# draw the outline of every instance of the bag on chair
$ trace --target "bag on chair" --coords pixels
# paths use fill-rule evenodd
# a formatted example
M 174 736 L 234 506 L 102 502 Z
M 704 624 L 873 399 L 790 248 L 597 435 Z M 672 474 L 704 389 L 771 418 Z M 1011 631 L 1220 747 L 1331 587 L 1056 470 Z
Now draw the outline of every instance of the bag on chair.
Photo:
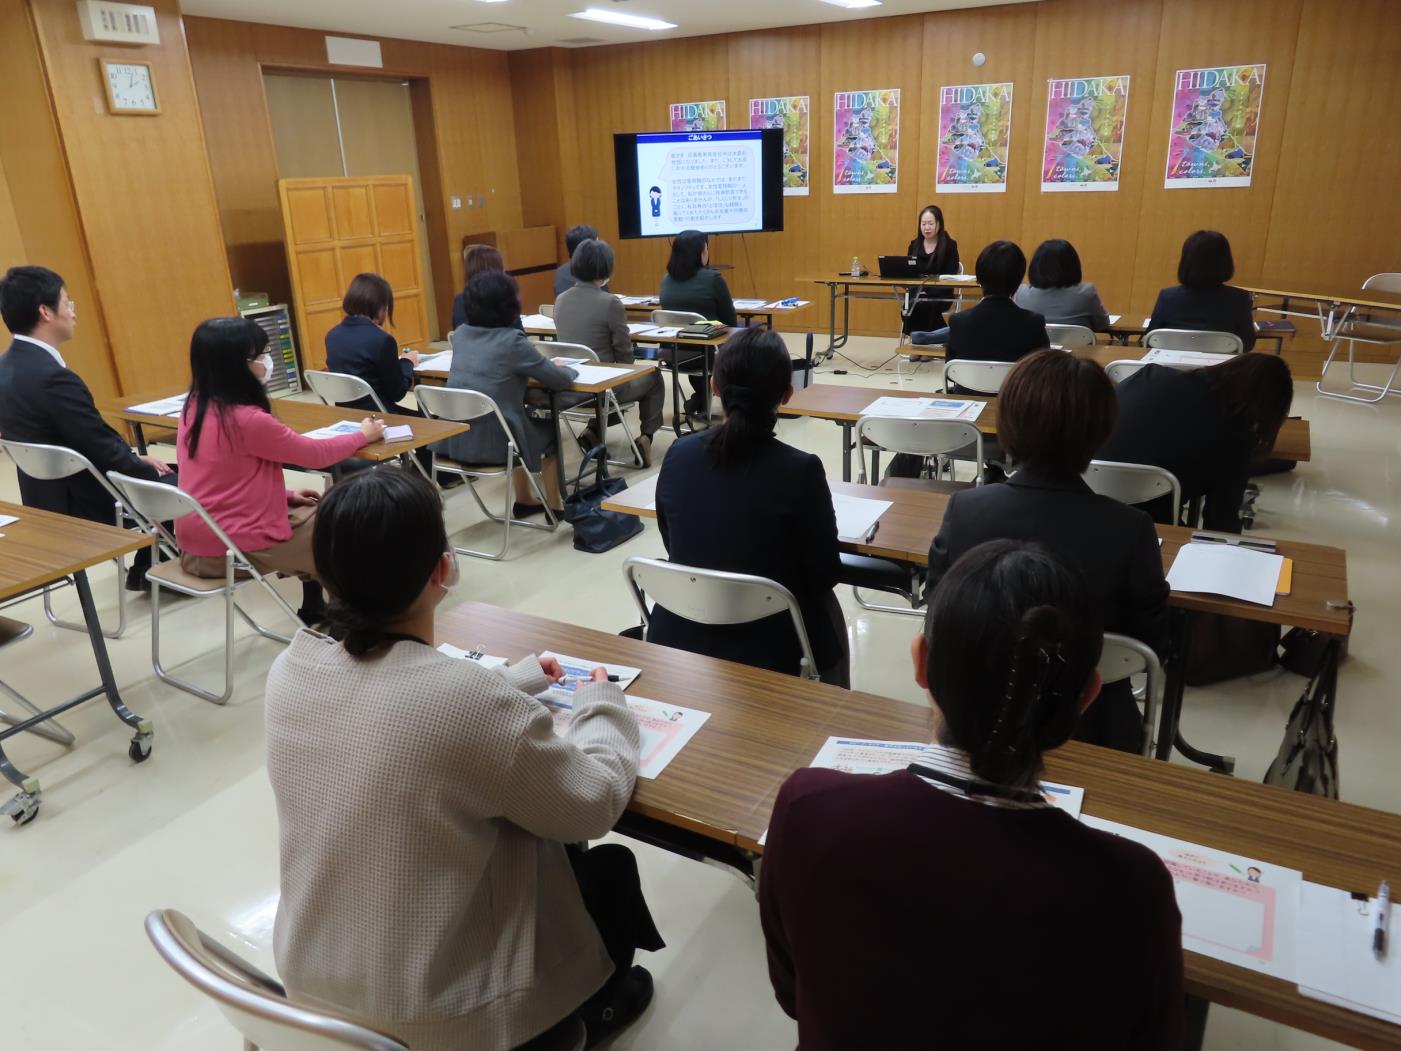
M 564 501 L 563 517 L 574 529 L 574 549 L 594 553 L 606 552 L 643 531 L 641 517 L 601 509 L 600 505 L 604 500 L 626 488 L 628 484 L 623 479 L 608 477 L 607 446 L 597 445 L 584 456 L 570 491 Z M 597 461 L 593 484 L 584 487 L 584 476 L 592 459 Z
M 1323 657 L 1317 674 L 1308 684 L 1292 711 L 1277 755 L 1265 774 L 1264 783 L 1334 799 L 1338 799 L 1338 748 L 1334 730 L 1333 710 L 1339 654 L 1336 643 Z

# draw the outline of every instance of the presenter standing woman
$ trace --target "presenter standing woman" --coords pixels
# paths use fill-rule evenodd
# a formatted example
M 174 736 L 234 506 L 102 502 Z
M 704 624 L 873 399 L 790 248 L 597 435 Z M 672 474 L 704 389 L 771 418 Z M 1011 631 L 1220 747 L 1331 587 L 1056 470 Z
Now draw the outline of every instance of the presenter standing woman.
M 917 236 L 908 244 L 907 255 L 917 261 L 919 275 L 937 278 L 940 274 L 960 273 L 960 261 L 957 242 L 949 236 L 945 228 L 942 210 L 938 206 L 930 204 L 919 213 Z M 952 303 L 950 298 L 930 298 L 913 289 L 907 291 L 902 312 L 904 316 L 902 332 L 907 335 L 917 332 L 930 332 L 946 328 L 944 313 Z

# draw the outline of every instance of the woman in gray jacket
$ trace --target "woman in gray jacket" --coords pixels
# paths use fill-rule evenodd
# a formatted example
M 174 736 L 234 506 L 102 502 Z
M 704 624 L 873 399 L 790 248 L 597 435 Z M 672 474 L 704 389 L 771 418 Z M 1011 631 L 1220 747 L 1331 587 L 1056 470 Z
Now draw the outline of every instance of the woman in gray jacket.
M 447 386 L 475 391 L 495 399 L 529 471 L 541 473 L 547 499 L 554 510 L 562 510 L 553 426 L 549 420 L 531 417 L 526 414 L 526 391 L 531 378 L 550 391 L 568 389 L 578 373 L 546 359 L 519 328 L 520 306 L 518 285 L 512 276 L 495 271 L 479 274 L 464 291 L 466 322 L 451 333 L 452 358 Z M 435 444 L 435 452 L 469 464 L 499 464 L 505 462 L 507 438 L 494 417 L 473 420 L 470 431 Z M 516 499 L 513 515 L 518 518 L 542 512 L 544 506 L 533 502 L 531 488 L 523 471 L 517 471 L 514 480 Z
M 421 1051 L 506 1051 L 553 1029 L 585 1025 L 591 1046 L 635 1020 L 652 998 L 652 978 L 632 961 L 636 950 L 663 947 L 641 892 L 635 857 L 621 844 L 577 847 L 612 830 L 632 794 L 639 760 L 639 728 L 619 688 L 598 672 L 575 688 L 569 721 L 557 731 L 551 709 L 535 697 L 563 676 L 557 660 L 529 655 L 500 670 L 436 651 L 435 611 L 458 581 L 438 494 L 416 473 L 388 469 L 362 472 L 332 487 L 320 504 L 313 544 L 316 564 L 330 595 L 328 618 L 333 637 L 303 629 L 272 665 L 266 689 L 267 769 L 278 811 L 281 892 L 273 935 L 276 965 L 294 1000 L 348 1015 Z
M 1020 286 L 1014 296 L 1015 305 L 1043 315 L 1047 324 L 1079 325 L 1100 333 L 1109 329 L 1109 319 L 1094 284 L 1083 282 L 1081 262 L 1072 244 L 1062 239 L 1052 239 L 1043 242 L 1035 251 L 1029 267 L 1029 285 Z

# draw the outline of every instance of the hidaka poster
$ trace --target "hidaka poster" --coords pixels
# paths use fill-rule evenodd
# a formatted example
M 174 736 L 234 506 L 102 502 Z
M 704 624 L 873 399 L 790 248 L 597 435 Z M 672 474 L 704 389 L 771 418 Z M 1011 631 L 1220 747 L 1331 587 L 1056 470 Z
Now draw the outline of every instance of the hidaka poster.
M 1165 177 L 1165 188 L 1245 187 L 1250 185 L 1266 70 L 1265 63 L 1243 66 L 1180 70 L 1175 73 L 1172 118 Z
M 727 126 L 726 119 L 726 100 L 713 100 L 709 101 L 671 104 L 669 108 L 670 118 L 670 130 L 673 132 L 725 130 Z
M 839 194 L 874 193 L 895 193 L 898 188 L 900 89 L 834 92 L 834 147 L 833 192 Z
M 1010 138 L 1013 86 L 1010 82 L 995 84 L 943 86 L 940 90 L 936 192 L 961 193 L 986 192 L 1005 192 Z
M 784 130 L 783 164 L 784 168 L 783 188 L 785 196 L 809 195 L 810 108 L 808 95 L 749 99 L 750 129 L 777 128 Z
M 1130 77 L 1125 75 L 1088 78 L 1053 79 L 1048 82 L 1048 99 L 1042 169 L 1042 192 L 1086 191 L 1118 191 L 1129 91 Z

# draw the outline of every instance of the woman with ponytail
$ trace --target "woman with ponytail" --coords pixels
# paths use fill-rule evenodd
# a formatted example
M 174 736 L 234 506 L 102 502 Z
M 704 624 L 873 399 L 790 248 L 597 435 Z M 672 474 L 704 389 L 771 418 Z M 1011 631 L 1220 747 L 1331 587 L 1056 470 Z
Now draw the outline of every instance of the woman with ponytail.
M 793 394 L 791 356 L 780 334 L 757 328 L 737 332 L 718 352 L 712 386 L 726 415 L 721 425 L 673 443 L 664 459 L 655 493 L 658 522 L 670 561 L 694 567 L 763 576 L 786 586 L 797 599 L 822 680 L 848 687 L 849 659 L 844 619 L 834 591 L 840 568 L 835 512 L 821 461 L 776 439 L 777 411 Z M 796 675 L 800 670 L 800 647 L 787 612 L 748 625 L 700 625 L 656 605 L 650 618 L 649 641 Z
M 550 709 L 535 698 L 563 676 L 557 661 L 528 656 L 498 671 L 435 650 L 434 611 L 458 582 L 457 559 L 447 543 L 439 494 L 417 474 L 386 468 L 355 475 L 333 487 L 320 503 L 313 541 L 316 569 L 329 594 L 328 622 L 334 638 L 304 629 L 274 662 L 266 688 L 267 765 L 279 816 L 281 891 L 273 940 L 277 966 L 294 999 L 344 1014 L 422 1051 L 517 1047 L 545 1033 L 585 1023 L 590 1047 L 636 1020 L 652 997 L 652 977 L 632 962 L 635 950 L 663 947 L 646 906 L 634 857 L 624 846 L 575 847 L 609 832 L 632 793 L 639 757 L 639 730 L 620 689 L 600 669 L 575 691 L 570 722 L 557 737 Z
M 1080 712 L 1096 700 L 1102 631 L 1094 597 L 1079 572 L 1035 544 L 1003 540 L 975 546 L 944 575 L 931 600 L 924 631 L 913 643 L 914 678 L 935 709 L 934 739 L 905 770 L 876 777 L 812 768 L 793 773 L 777 795 L 768 832 L 758 900 L 778 1002 L 796 1021 L 803 1051 L 856 1047 L 1053 1048 L 1176 1051 L 1182 1046 L 1183 972 L 1180 921 L 1171 876 L 1155 855 L 1139 845 L 1082 824 L 1047 802 L 1038 789 L 1044 753 L 1067 742 Z M 1081 993 L 1067 996 L 1067 980 Z

